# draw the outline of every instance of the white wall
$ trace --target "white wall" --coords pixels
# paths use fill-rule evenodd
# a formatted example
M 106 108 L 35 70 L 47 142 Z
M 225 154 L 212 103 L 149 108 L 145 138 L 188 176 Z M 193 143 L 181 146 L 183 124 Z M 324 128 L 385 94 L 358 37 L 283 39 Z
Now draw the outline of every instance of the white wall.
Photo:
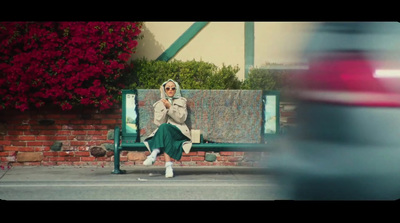
M 244 50 L 244 22 L 210 22 L 180 51 L 175 55 L 174 59 L 185 61 L 190 60 L 204 61 L 213 63 L 220 67 L 222 64 L 235 66 L 237 65 L 241 68 L 237 75 L 240 80 L 244 78 L 245 59 Z M 307 40 L 311 30 L 319 23 L 309 22 L 255 22 L 254 27 L 255 44 L 254 55 L 254 67 L 262 67 L 266 62 L 287 64 L 302 63 L 304 61 L 300 52 L 301 48 Z M 194 21 L 187 22 L 144 22 L 143 31 L 144 38 L 140 40 L 133 59 L 138 58 L 145 57 L 150 60 L 154 60 L 159 56 L 181 35 L 192 25 Z

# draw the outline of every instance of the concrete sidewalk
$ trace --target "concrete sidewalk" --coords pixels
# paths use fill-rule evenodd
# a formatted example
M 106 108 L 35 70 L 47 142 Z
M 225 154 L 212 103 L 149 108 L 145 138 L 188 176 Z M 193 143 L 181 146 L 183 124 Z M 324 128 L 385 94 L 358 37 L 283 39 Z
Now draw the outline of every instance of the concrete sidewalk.
M 281 200 L 286 198 L 276 183 L 274 175 L 264 168 L 236 167 L 174 167 L 174 178 L 165 178 L 165 168 L 157 166 L 147 167 L 140 166 L 122 167 L 128 173 L 119 175 L 111 174 L 113 167 L 81 167 L 59 166 L 49 167 L 40 166 L 36 167 L 13 167 L 8 170 L 0 170 L 0 199 L 7 200 Z

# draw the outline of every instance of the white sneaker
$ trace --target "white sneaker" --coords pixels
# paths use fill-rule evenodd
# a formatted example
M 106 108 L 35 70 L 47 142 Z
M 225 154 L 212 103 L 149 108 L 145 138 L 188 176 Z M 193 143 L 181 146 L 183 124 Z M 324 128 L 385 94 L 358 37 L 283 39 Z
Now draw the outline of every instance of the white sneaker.
M 165 177 L 168 178 L 172 178 L 173 176 L 173 170 L 171 166 L 167 166 L 166 168 Z
M 147 155 L 147 159 L 142 163 L 146 166 L 150 166 L 153 165 L 156 160 L 156 158 L 153 158 L 155 157 L 149 155 L 148 157 Z

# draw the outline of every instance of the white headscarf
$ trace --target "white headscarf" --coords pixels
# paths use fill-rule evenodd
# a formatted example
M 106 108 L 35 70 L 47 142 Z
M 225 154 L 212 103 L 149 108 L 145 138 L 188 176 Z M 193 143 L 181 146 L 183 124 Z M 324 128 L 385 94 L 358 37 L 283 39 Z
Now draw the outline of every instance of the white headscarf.
M 171 79 L 168 80 L 162 84 L 160 88 L 161 94 L 161 98 L 166 98 L 172 105 L 172 100 L 175 99 L 179 98 L 181 97 L 181 93 L 179 84 L 175 81 Z M 174 96 L 172 97 L 170 97 L 166 94 L 165 89 L 165 85 L 169 82 L 173 82 L 175 85 L 176 90 Z

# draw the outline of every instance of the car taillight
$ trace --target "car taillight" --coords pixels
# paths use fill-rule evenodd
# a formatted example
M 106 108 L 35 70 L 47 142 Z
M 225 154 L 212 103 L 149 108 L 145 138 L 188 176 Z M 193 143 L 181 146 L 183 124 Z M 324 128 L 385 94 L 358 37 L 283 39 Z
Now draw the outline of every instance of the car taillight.
M 379 60 L 371 60 L 370 57 L 360 54 L 337 53 L 315 57 L 309 61 L 309 69 L 294 77 L 293 86 L 295 90 L 296 97 L 303 100 L 361 106 L 394 107 L 400 107 L 400 63 L 395 61 Z

